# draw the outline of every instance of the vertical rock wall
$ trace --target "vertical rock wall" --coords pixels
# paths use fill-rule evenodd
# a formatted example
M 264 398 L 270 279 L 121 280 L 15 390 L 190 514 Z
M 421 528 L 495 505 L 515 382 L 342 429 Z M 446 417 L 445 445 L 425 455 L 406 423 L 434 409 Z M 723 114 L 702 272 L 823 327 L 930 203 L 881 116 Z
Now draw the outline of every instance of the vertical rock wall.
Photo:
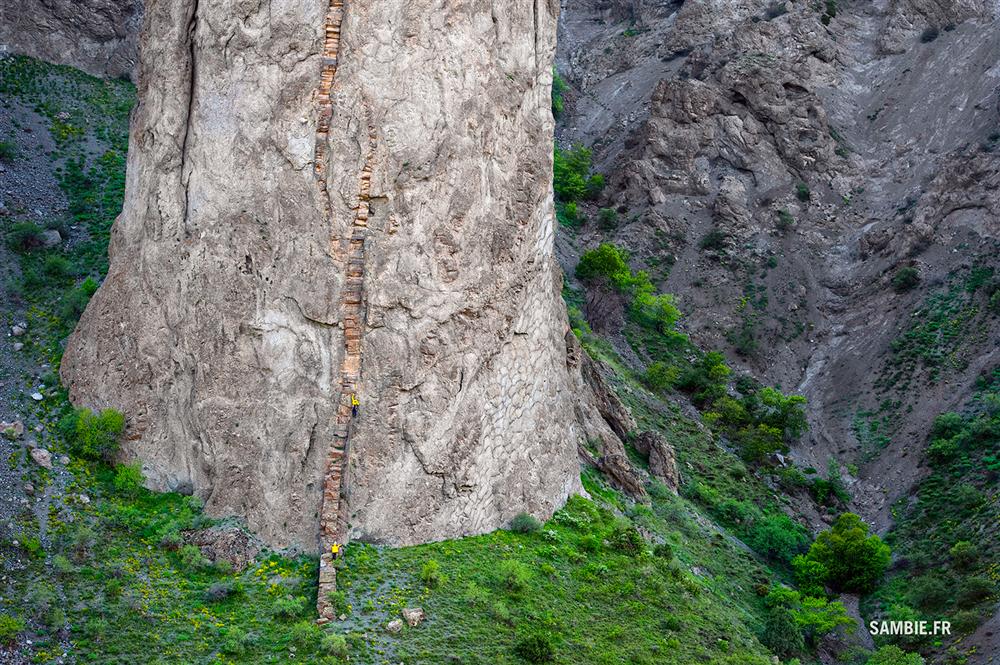
M 61 372 L 76 404 L 120 408 L 130 421 L 125 455 L 141 460 L 151 487 L 193 491 L 204 497 L 211 513 L 241 515 L 273 545 L 310 548 L 355 538 L 398 545 L 495 529 L 522 510 L 546 517 L 579 487 L 576 448 L 584 430 L 574 415 L 580 397 L 567 364 L 560 276 L 552 255 L 550 84 L 557 6 L 552 0 L 442 2 L 273 0 L 264 7 L 247 1 L 157 0 L 147 3 L 137 109 L 133 122 L 125 207 L 113 231 L 110 273 L 68 343 Z M 358 418 L 350 417 L 351 394 L 361 402 Z

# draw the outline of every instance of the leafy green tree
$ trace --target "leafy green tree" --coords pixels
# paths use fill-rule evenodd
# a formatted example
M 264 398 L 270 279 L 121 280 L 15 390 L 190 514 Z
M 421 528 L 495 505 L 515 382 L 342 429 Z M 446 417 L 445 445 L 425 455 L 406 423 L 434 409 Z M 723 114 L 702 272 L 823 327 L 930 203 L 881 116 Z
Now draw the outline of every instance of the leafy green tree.
M 791 611 L 785 606 L 777 606 L 769 609 L 766 615 L 763 630 L 760 637 L 762 643 L 775 653 L 783 657 L 789 657 L 802 652 L 805 647 L 803 637 Z
M 602 277 L 607 279 L 612 285 L 621 290 L 627 288 L 632 278 L 631 270 L 628 265 L 628 253 L 611 243 L 602 243 L 598 248 L 584 252 L 576 268 L 575 273 L 578 278 L 584 281 L 594 280 Z
M 867 526 L 857 514 L 843 513 L 830 529 L 821 533 L 810 548 L 806 558 L 823 565 L 827 570 L 826 582 L 839 591 L 866 593 L 874 589 L 890 562 L 890 548 L 876 535 L 869 535 Z
M 556 196 L 563 202 L 572 202 L 587 198 L 597 198 L 604 185 L 604 177 L 598 174 L 590 174 L 592 154 L 590 150 L 579 144 L 567 151 L 554 147 L 553 185 Z
M 801 603 L 793 612 L 796 623 L 802 630 L 807 642 L 811 645 L 815 645 L 819 637 L 831 632 L 841 625 L 852 625 L 855 621 L 849 617 L 843 604 L 839 602 L 830 602 L 825 598 L 808 596 L 801 599 Z
M 739 430 L 736 437 L 736 441 L 740 449 L 741 456 L 748 462 L 758 462 L 762 461 L 772 454 L 787 449 L 781 429 L 760 422 L 755 426 L 748 426 Z

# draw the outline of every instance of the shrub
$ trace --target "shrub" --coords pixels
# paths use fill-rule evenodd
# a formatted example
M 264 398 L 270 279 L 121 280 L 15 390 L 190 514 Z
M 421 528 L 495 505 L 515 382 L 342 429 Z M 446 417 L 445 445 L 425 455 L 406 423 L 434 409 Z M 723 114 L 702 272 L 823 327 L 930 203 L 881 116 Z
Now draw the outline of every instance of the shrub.
M 60 309 L 60 317 L 65 321 L 70 323 L 74 322 L 81 316 L 93 294 L 97 292 L 98 286 L 96 281 L 88 277 L 77 287 L 71 290 L 64 299 Z
M 589 553 L 594 553 L 600 551 L 602 544 L 600 538 L 594 534 L 586 534 L 580 539 L 579 544 L 580 549 Z
M 659 543 L 653 547 L 653 554 L 658 558 L 668 560 L 672 560 L 674 556 L 673 547 L 668 543 Z
M 124 430 L 125 421 L 123 414 L 113 409 L 105 409 L 98 413 L 93 412 L 86 408 L 76 409 L 74 414 L 68 417 L 70 419 L 72 446 L 76 453 L 88 459 L 111 461 L 117 453 L 120 438 Z M 59 428 L 64 429 L 67 424 L 61 423 Z
M 49 277 L 55 279 L 63 279 L 71 275 L 73 271 L 73 266 L 71 262 L 63 256 L 57 255 L 46 256 L 43 266 L 43 271 Z
M 677 367 L 669 365 L 663 362 L 658 361 L 650 364 L 645 372 L 644 381 L 649 388 L 656 391 L 665 391 L 673 387 L 680 375 L 680 371 Z
M 945 606 L 951 597 L 951 585 L 938 575 L 930 574 L 920 577 L 912 582 L 908 595 L 910 602 L 917 607 L 926 612 L 936 610 Z
M 208 561 L 202 554 L 201 550 L 195 545 L 188 544 L 183 546 L 177 551 L 178 559 L 182 567 L 187 570 L 193 572 L 204 568 L 208 566 Z
M 572 202 L 587 198 L 593 199 L 599 195 L 604 186 L 604 177 L 598 174 L 590 174 L 592 152 L 580 144 L 565 152 L 558 147 L 554 147 L 553 186 L 557 198 L 564 202 Z
M 213 582 L 206 590 L 204 596 L 206 602 L 221 602 L 231 597 L 237 593 L 237 585 L 230 581 Z
M 321 650 L 333 657 L 343 660 L 348 657 L 348 649 L 346 639 L 343 635 L 333 634 L 327 634 L 323 636 L 321 643 Z
M 24 630 L 25 626 L 24 622 L 17 618 L 4 613 L 0 613 L 0 644 L 8 645 L 14 643 L 20 633 Z
M 443 580 L 443 576 L 440 569 L 440 564 L 434 559 L 428 559 L 423 565 L 420 572 L 420 579 L 423 584 L 430 588 L 437 587 Z
M 0 141 L 0 161 L 9 163 L 18 157 L 18 151 L 15 144 L 10 141 Z
M 964 418 L 959 414 L 954 412 L 947 412 L 939 415 L 934 419 L 930 432 L 931 438 L 951 438 L 961 433 L 964 428 L 965 424 Z
M 337 616 L 350 614 L 351 609 L 346 592 L 342 590 L 338 590 L 328 594 L 328 599 L 335 615 Z
M 57 575 L 66 576 L 75 572 L 75 567 L 67 557 L 61 554 L 58 554 L 52 557 L 52 566 Z
M 964 580 L 960 586 L 956 598 L 957 605 L 962 608 L 970 608 L 988 599 L 994 593 L 995 589 L 993 582 L 986 578 L 981 576 L 973 576 Z
M 617 247 L 611 243 L 603 243 L 595 249 L 584 252 L 575 270 L 576 277 L 584 281 L 588 281 L 600 278 L 605 278 L 615 287 L 621 290 L 627 288 L 632 276 L 628 263 L 628 255 L 626 251 Z
M 789 561 L 806 548 L 807 538 L 801 526 L 783 513 L 770 513 L 757 522 L 751 533 L 750 543 L 755 550 L 765 556 L 778 561 Z
M 312 621 L 308 620 L 304 620 L 296 623 L 289 629 L 289 641 L 300 649 L 307 650 L 313 650 L 319 645 L 323 635 L 321 628 Z
M 299 615 L 305 610 L 307 600 L 303 597 L 297 597 L 285 596 L 276 599 L 271 608 L 271 613 L 274 617 L 281 618 L 293 618 Z
M 854 513 L 843 513 L 830 529 L 820 533 L 806 555 L 807 559 L 822 564 L 826 569 L 826 582 L 839 591 L 866 593 L 874 589 L 890 563 L 890 548 L 876 535 L 868 535 L 868 526 Z
M 712 250 L 716 251 L 724 249 L 727 238 L 727 234 L 721 230 L 717 229 L 713 229 L 704 235 L 699 242 L 699 247 L 703 250 Z
M 129 496 L 133 496 L 142 488 L 144 481 L 144 477 L 139 464 L 120 464 L 115 466 L 115 474 L 113 482 L 116 491 L 123 495 Z
M 779 231 L 784 232 L 791 228 L 795 223 L 795 219 L 787 209 L 783 209 L 777 212 L 778 218 L 776 225 Z
M 915 267 L 909 266 L 905 266 L 898 269 L 892 279 L 892 285 L 895 290 L 900 293 L 908 291 L 912 289 L 918 285 L 920 281 L 919 271 Z
M 612 548 L 629 556 L 636 556 L 642 553 L 645 548 L 645 541 L 640 533 L 630 524 L 623 523 L 616 526 L 612 533 L 608 539 Z
M 811 194 L 810 189 L 806 183 L 801 182 L 796 184 L 796 196 L 800 201 L 804 202 L 808 202 L 811 198 Z
M 15 251 L 26 251 L 43 246 L 42 236 L 43 230 L 40 226 L 30 222 L 21 222 L 13 225 L 7 234 L 7 243 L 9 248 Z
M 748 426 L 740 429 L 735 438 L 742 457 L 749 462 L 761 462 L 769 456 L 786 448 L 784 438 L 780 429 L 760 422 L 756 427 Z
M 653 326 L 662 334 L 667 334 L 672 331 L 681 314 L 676 302 L 675 296 L 671 294 L 654 295 L 644 291 L 639 291 L 635 297 L 633 308 L 644 322 Z
M 527 590 L 531 579 L 531 573 L 526 565 L 518 561 L 512 559 L 508 559 L 501 562 L 498 571 L 500 584 L 513 594 L 520 594 Z
M 526 661 L 532 663 L 543 663 L 552 661 L 555 656 L 555 651 L 552 638 L 546 634 L 540 632 L 529 635 L 518 640 L 514 648 L 515 654 Z
M 869 657 L 865 665 L 924 665 L 924 659 L 918 654 L 905 652 L 896 645 L 887 645 L 880 648 Z
M 618 221 L 618 214 L 616 210 L 612 208 L 602 208 L 599 212 L 599 227 L 603 230 L 611 230 L 617 227 Z
M 958 634 L 964 634 L 970 633 L 977 629 L 983 618 L 977 610 L 962 610 L 952 614 L 952 626 Z
M 949 553 L 953 561 L 956 568 L 960 570 L 966 570 L 970 568 L 975 564 L 979 557 L 978 547 L 967 541 L 958 541 L 950 548 Z
M 517 515 L 510 523 L 510 529 L 515 532 L 525 534 L 536 533 L 541 530 L 542 526 L 541 522 L 533 516 L 527 513 L 523 512 Z
M 793 656 L 803 651 L 805 646 L 801 632 L 790 610 L 782 605 L 768 609 L 763 629 L 760 638 L 761 642 L 775 653 L 785 657 Z
M 553 70 L 553 78 L 551 94 L 551 105 L 554 118 L 558 119 L 562 114 L 564 110 L 564 94 L 568 88 L 568 86 L 565 81 L 554 68 Z

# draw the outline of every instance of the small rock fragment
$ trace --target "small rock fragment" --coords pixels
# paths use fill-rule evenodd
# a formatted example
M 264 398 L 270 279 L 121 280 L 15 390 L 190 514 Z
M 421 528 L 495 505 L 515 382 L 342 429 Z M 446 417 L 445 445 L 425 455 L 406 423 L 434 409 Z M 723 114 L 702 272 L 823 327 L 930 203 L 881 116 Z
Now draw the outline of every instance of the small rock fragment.
M 391 633 L 399 633 L 402 629 L 402 620 L 396 619 L 389 622 L 386 627 L 387 631 Z
M 34 489 L 35 489 L 32 483 L 26 483 L 24 487 L 24 490 L 26 494 L 31 495 L 34 493 Z
M 47 469 L 52 469 L 52 463 L 51 454 L 48 450 L 41 448 L 33 448 L 30 452 L 32 459 L 39 465 Z
M 20 351 L 24 348 L 24 344 L 20 342 L 15 342 L 13 345 L 13 350 L 16 351 Z
M 44 396 L 39 392 L 35 392 L 31 394 L 31 398 L 36 401 L 40 401 L 44 399 Z
M 11 334 L 15 337 L 20 337 L 26 333 L 26 327 L 19 324 L 15 325 L 11 328 Z
M 58 460 L 60 464 L 64 466 L 68 465 L 70 463 L 70 459 L 68 456 L 62 455 L 64 456 L 60 456 Z

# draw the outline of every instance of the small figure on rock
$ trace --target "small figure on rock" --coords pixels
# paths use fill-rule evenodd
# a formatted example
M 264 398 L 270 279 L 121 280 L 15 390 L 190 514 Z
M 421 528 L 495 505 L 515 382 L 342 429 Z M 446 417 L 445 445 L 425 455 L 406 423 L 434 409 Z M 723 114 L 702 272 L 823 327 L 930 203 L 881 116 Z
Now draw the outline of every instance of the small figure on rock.
M 336 559 L 340 558 L 341 552 L 342 547 L 340 543 L 334 542 L 331 547 L 331 553 L 333 558 Z
M 356 396 L 357 395 L 352 394 L 351 399 L 352 417 L 356 418 L 358 415 L 358 411 L 360 403 Z

